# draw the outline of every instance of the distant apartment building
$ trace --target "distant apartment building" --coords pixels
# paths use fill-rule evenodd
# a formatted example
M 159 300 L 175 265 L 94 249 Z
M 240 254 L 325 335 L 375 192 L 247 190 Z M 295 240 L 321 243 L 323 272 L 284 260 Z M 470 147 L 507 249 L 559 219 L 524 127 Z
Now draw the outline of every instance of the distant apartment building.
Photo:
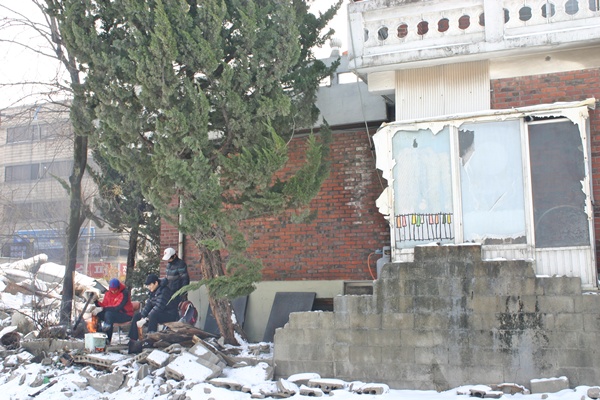
M 66 264 L 66 231 L 69 212 L 69 195 L 63 184 L 68 183 L 73 164 L 73 133 L 68 108 L 63 104 L 44 104 L 7 109 L 0 112 L 0 250 L 2 259 L 7 261 L 25 258 L 42 253 L 47 254 L 51 262 Z M 78 247 L 77 271 L 98 278 L 124 274 L 127 248 L 126 241 L 106 229 L 100 229 L 89 220 L 82 225 Z M 91 205 L 97 189 L 90 177 L 86 176 L 83 183 L 83 201 Z

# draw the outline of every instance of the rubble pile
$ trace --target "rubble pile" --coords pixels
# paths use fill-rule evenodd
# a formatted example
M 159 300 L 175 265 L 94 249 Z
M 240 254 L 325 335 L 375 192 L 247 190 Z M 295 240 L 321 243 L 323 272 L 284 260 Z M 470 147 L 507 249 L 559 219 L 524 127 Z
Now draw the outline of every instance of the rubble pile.
M 65 267 L 47 262 L 47 256 L 42 254 L 32 258 L 8 264 L 0 264 L 0 377 L 0 385 L 9 382 L 20 385 L 29 397 L 36 397 L 57 384 L 63 376 L 69 376 L 69 386 L 60 388 L 65 397 L 73 397 L 75 393 L 92 389 L 101 393 L 141 393 L 155 395 L 167 395 L 170 400 L 188 399 L 190 390 L 201 384 L 203 393 L 212 396 L 212 392 L 223 390 L 246 393 L 251 398 L 285 398 L 297 395 L 319 397 L 330 394 L 334 390 L 346 390 L 353 393 L 384 394 L 390 389 L 385 384 L 348 383 L 335 379 L 323 379 L 317 374 L 303 374 L 273 381 L 272 348 L 270 343 L 248 344 L 238 347 L 226 347 L 213 335 L 186 324 L 178 322 L 165 324 L 168 329 L 148 335 L 144 347 L 139 354 L 129 354 L 131 350 L 119 331 L 103 351 L 91 350 L 77 333 L 67 327 L 62 333 L 52 324 L 57 324 Z M 85 315 L 87 301 L 91 293 L 100 294 L 106 286 L 106 282 L 100 282 L 76 272 L 74 284 L 75 317 Z M 37 373 L 33 377 L 30 368 L 35 363 Z

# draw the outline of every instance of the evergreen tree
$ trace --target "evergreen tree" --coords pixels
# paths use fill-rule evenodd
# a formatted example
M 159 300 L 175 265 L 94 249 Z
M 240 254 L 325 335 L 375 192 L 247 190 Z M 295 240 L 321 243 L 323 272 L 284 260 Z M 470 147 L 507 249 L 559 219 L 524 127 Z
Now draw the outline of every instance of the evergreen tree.
M 260 279 L 261 261 L 248 256 L 243 224 L 245 219 L 279 213 L 291 208 L 303 215 L 328 173 L 329 130 L 324 126 L 318 138 L 311 135 L 308 141 L 305 164 L 293 174 L 284 176 L 281 171 L 288 159 L 286 142 L 294 133 L 295 127 L 311 127 L 319 113 L 314 105 L 319 82 L 333 73 L 338 64 L 328 67 L 314 58 L 311 49 L 324 44 L 333 32 L 322 33 L 340 4 L 317 17 L 309 13 L 305 0 L 132 0 L 112 1 L 90 0 L 55 0 L 61 6 L 54 9 L 70 51 L 78 57 L 86 74 L 85 93 L 100 123 L 93 139 L 109 156 L 113 167 L 134 177 L 146 197 L 162 215 L 195 241 L 203 257 L 200 267 L 203 278 L 198 284 L 207 284 L 216 321 L 227 343 L 236 344 L 235 332 L 244 335 L 232 318 L 230 299 L 251 293 Z
M 158 271 L 160 228 L 160 220 L 152 205 L 148 203 L 142 193 L 139 183 L 131 179 L 128 175 L 120 173 L 112 167 L 100 150 L 95 149 L 93 153 L 95 168 L 89 168 L 89 172 L 98 188 L 99 196 L 94 200 L 95 212 L 100 220 L 108 224 L 113 232 L 122 233 L 126 232 L 129 237 L 126 276 L 126 285 L 142 288 L 145 277 L 148 273 Z M 138 253 L 146 254 L 147 263 L 140 273 L 134 273 Z

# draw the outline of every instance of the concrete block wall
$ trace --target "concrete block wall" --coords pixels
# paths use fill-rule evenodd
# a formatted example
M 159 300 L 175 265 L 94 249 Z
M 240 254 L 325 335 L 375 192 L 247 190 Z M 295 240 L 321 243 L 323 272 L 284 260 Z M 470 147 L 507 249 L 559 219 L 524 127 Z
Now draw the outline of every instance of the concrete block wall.
M 427 389 L 444 390 L 467 384 L 491 384 L 514 382 L 527 386 L 532 379 L 567 375 L 572 385 L 596 385 L 600 380 L 600 351 L 596 349 L 600 338 L 600 295 L 582 294 L 580 279 L 564 277 L 536 277 L 530 263 L 526 261 L 482 261 L 480 245 L 428 246 L 415 248 L 415 262 L 385 265 L 379 280 L 375 281 L 373 296 L 339 296 L 334 299 L 334 313 L 293 313 L 286 327 L 276 330 L 274 342 L 275 377 L 286 377 L 294 373 L 317 372 L 324 377 L 385 383 L 397 389 Z

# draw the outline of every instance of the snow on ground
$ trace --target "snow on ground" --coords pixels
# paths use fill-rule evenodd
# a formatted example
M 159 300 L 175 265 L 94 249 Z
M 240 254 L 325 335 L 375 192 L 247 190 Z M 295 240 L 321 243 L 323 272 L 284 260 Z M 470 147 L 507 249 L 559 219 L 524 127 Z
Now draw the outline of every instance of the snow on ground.
M 101 393 L 85 385 L 85 378 L 79 375 L 83 368 L 79 367 L 55 368 L 33 363 L 20 366 L 12 372 L 3 372 L 0 378 L 0 398 L 8 400 L 27 400 L 44 385 L 33 388 L 29 386 L 39 374 L 49 376 L 49 381 L 56 379 L 57 383 L 49 387 L 34 398 L 41 400 L 69 399 L 92 400 L 137 400 L 154 399 L 163 400 L 188 398 L 192 400 L 250 400 L 252 394 L 232 391 L 201 382 L 183 382 L 169 381 L 159 377 L 148 376 L 142 380 L 130 379 L 127 384 L 131 385 L 113 393 Z M 347 390 L 336 390 L 322 397 L 332 396 L 337 400 L 466 400 L 472 396 L 457 393 L 468 393 L 470 386 L 465 386 L 442 392 L 411 390 L 391 390 L 381 395 L 359 394 L 352 393 Z M 578 400 L 587 398 L 588 386 L 581 386 L 574 389 L 563 390 L 557 393 L 524 395 L 520 394 L 510 395 L 504 394 L 501 399 L 510 400 Z M 270 382 L 264 381 L 264 368 L 260 364 L 253 368 L 244 367 L 243 380 L 254 385 Z M 297 394 L 289 398 L 296 399 L 307 399 L 308 397 Z M 175 388 L 165 393 L 171 386 Z
M 102 385 L 91 385 L 90 379 L 100 381 L 111 374 L 84 364 L 73 364 L 67 367 L 60 359 L 60 354 L 49 354 L 45 364 L 30 361 L 31 355 L 25 352 L 0 357 L 0 400 L 51 399 L 94 400 L 143 400 L 147 399 L 170 400 L 248 400 L 262 388 L 273 389 L 277 383 L 268 379 L 269 374 L 268 359 L 272 354 L 272 343 L 261 343 L 261 347 L 270 348 L 270 353 L 259 355 L 256 366 L 247 366 L 239 368 L 225 367 L 218 380 L 231 381 L 252 389 L 252 393 L 229 390 L 203 381 L 206 374 L 201 371 L 201 365 L 186 361 L 186 357 L 180 356 L 185 379 L 181 381 L 166 378 L 165 367 L 143 372 L 146 367 L 132 360 L 130 356 L 108 353 L 106 357 L 115 356 L 115 370 L 125 376 L 125 384 L 118 390 L 100 392 L 93 387 L 105 389 Z M 363 382 L 344 382 L 345 387 L 322 395 L 340 400 L 464 400 L 471 397 L 471 389 L 478 389 L 489 393 L 491 389 L 483 385 L 464 386 L 441 392 L 421 390 L 394 390 L 376 382 L 368 382 L 372 386 L 385 389 L 383 394 L 360 394 L 353 392 L 351 388 L 362 387 Z M 574 389 L 568 389 L 555 393 L 501 395 L 502 400 L 587 400 L 589 386 L 581 386 Z M 0 308 L 24 311 L 23 306 L 31 302 L 31 297 L 20 293 L 14 295 L 4 292 L 0 286 Z M 306 387 L 299 382 L 318 375 L 309 370 L 278 383 L 286 390 Z M 298 393 L 289 397 L 297 400 L 312 397 Z M 155 364 L 161 364 L 162 359 L 155 359 Z M 311 396 L 320 394 L 317 388 Z M 52 268 L 43 271 L 50 275 Z M 331 377 L 322 377 L 321 382 Z M 190 353 L 185 354 L 189 357 L 195 357 Z M 264 397 L 271 400 L 276 397 Z

